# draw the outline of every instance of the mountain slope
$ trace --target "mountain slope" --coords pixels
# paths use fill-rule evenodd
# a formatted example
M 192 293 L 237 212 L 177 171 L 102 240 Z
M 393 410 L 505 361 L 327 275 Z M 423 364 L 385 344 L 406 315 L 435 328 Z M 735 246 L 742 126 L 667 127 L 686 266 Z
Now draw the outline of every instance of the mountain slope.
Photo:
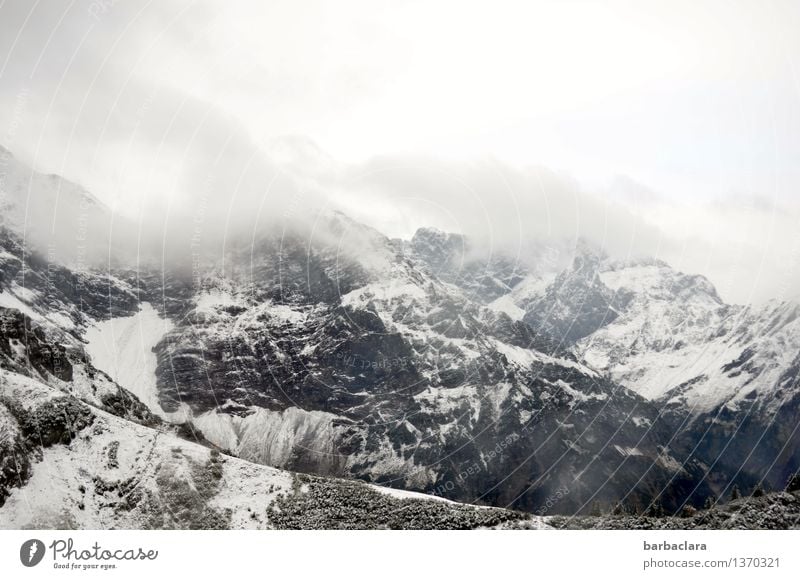
M 725 305 L 710 282 L 702 276 L 682 274 L 659 260 L 647 259 L 620 261 L 604 257 L 579 260 L 591 266 L 580 275 L 564 271 L 540 296 L 534 311 L 554 311 L 554 321 L 526 318 L 536 328 L 551 332 L 561 318 L 578 324 L 587 318 L 586 311 L 603 313 L 571 347 L 574 355 L 599 373 L 652 401 L 672 432 L 667 444 L 677 455 L 697 459 L 709 472 L 702 479 L 715 494 L 727 492 L 735 482 L 748 489 L 761 482 L 777 489 L 800 465 L 797 458 L 800 442 L 796 426 L 800 412 L 800 391 L 797 380 L 797 361 L 800 354 L 800 329 L 797 303 L 769 303 L 762 306 Z M 578 300 L 565 299 L 560 290 L 571 283 Z M 560 335 L 570 335 L 562 329 Z
M 557 509 L 588 509 L 593 497 L 629 497 L 632 502 L 647 504 L 656 488 L 677 505 L 702 474 L 701 466 L 671 453 L 666 444 L 670 434 L 649 402 L 601 376 L 520 321 L 471 298 L 469 286 L 443 280 L 397 243 L 337 213 L 318 222 L 313 234 L 291 231 L 256 239 L 253 246 L 226 254 L 227 275 L 220 264 L 209 263 L 199 283 L 178 283 L 142 293 L 179 306 L 166 312 L 174 325 L 156 345 L 158 413 L 185 412 L 205 437 L 236 455 L 263 464 L 305 472 L 363 479 L 394 487 L 440 494 L 450 499 L 534 510 L 566 483 L 573 489 Z M 249 264 L 237 272 L 235 264 Z
M 141 261 L 107 263 L 104 271 L 69 266 L 30 247 L 18 222 L 0 232 L 0 317 L 4 320 L 0 359 L 4 371 L 70 396 L 92 409 L 219 449 L 255 464 L 318 475 L 355 479 L 467 502 L 570 514 L 587 512 L 595 502 L 622 502 L 641 511 L 656 500 L 674 511 L 725 492 L 735 482 L 748 489 L 761 480 L 775 487 L 798 467 L 798 315 L 791 303 L 747 308 L 724 304 L 706 278 L 681 273 L 654 259 L 614 261 L 590 243 L 533 245 L 524 260 L 499 253 L 486 256 L 462 236 L 421 228 L 410 241 L 394 240 L 337 212 L 322 212 L 311 222 L 227 237 L 223 252 L 204 247 L 179 267 L 180 247 L 167 260 L 143 254 Z M 24 442 L 12 402 L 0 417 L 9 427 L 4 443 L 11 454 Z M 28 477 L 31 464 L 4 461 L 3 481 Z M 26 179 L 52 189 L 44 197 L 52 200 L 66 185 L 29 172 Z
M 28 342 L 28 356 L 6 322 L 0 342 L 14 346 L 10 355 L 6 350 L 0 375 L 0 528 L 116 529 L 343 528 L 467 528 L 520 525 L 526 528 L 546 527 L 540 520 L 520 513 L 455 504 L 424 495 L 396 496 L 361 483 L 296 475 L 221 454 L 218 450 L 179 438 L 174 428 L 164 426 L 130 394 L 110 384 L 129 405 L 111 405 L 94 391 L 98 381 L 108 384 L 108 379 L 86 362 L 81 370 L 92 377 L 91 389 L 77 391 L 84 401 L 67 391 L 69 360 L 61 360 L 60 378 L 53 375 L 53 368 L 39 369 L 37 361 L 52 344 L 46 344 L 37 328 L 29 330 L 36 343 Z M 21 320 L 21 326 L 31 328 L 31 321 L 15 310 L 3 310 L 4 320 Z

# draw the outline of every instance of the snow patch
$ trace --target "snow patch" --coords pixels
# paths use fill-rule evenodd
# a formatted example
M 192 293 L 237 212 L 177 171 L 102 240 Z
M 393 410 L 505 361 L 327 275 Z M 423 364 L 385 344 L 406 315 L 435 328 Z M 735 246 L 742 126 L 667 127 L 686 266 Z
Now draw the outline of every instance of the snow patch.
M 171 422 L 185 422 L 188 409 L 184 408 L 172 413 L 164 412 L 159 402 L 156 377 L 157 357 L 153 350 L 167 332 L 174 326 L 169 319 L 160 317 L 157 311 L 145 301 L 138 312 L 132 316 L 112 319 L 100 322 L 87 329 L 84 337 L 87 343 L 85 348 L 91 359 L 94 366 L 105 372 L 118 384 L 130 391 L 146 405 L 153 413 Z
M 32 319 L 40 322 L 44 321 L 44 317 L 31 308 L 31 307 L 20 299 L 16 294 L 6 290 L 3 290 L 0 294 L 0 307 L 18 310 Z
M 403 280 L 393 279 L 387 282 L 370 284 L 352 291 L 342 296 L 341 303 L 344 306 L 358 307 L 366 304 L 373 300 L 389 303 L 395 300 L 401 300 L 406 301 L 410 299 L 415 299 L 422 300 L 426 298 L 425 292 L 420 286 L 413 283 L 409 283 Z
M 634 447 L 623 447 L 618 445 L 614 445 L 615 450 L 623 456 L 627 457 L 632 456 L 645 456 L 638 448 Z
M 233 294 L 233 292 L 221 289 L 212 289 L 199 294 L 195 297 L 195 312 L 203 314 L 214 314 L 218 308 L 234 306 L 244 307 L 245 305 L 243 301 Z
M 383 486 L 378 485 L 368 484 L 368 487 L 382 494 L 403 500 L 407 499 L 432 500 L 453 504 L 458 504 L 454 502 L 437 495 L 420 493 Z
M 279 467 L 290 465 L 297 451 L 302 451 L 318 464 L 334 467 L 344 459 L 336 451 L 337 432 L 333 424 L 335 415 L 319 411 L 306 411 L 293 406 L 281 411 L 273 411 L 261 408 L 243 417 L 215 411 L 207 412 L 193 418 L 193 423 L 208 440 L 226 450 L 253 462 Z
M 526 312 L 516 304 L 512 295 L 507 294 L 500 297 L 488 304 L 489 309 L 499 313 L 506 313 L 513 321 L 521 321 Z

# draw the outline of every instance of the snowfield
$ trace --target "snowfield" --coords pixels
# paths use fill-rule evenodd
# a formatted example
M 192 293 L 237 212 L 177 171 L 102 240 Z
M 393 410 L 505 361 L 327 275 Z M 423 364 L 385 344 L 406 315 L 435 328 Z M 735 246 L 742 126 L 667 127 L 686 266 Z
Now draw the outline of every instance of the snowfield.
M 172 413 L 164 412 L 159 402 L 156 378 L 157 357 L 153 350 L 166 333 L 172 329 L 173 323 L 167 318 L 162 318 L 150 303 L 143 302 L 139 312 L 132 316 L 112 319 L 100 322 L 88 328 L 85 333 L 86 349 L 94 366 L 105 372 L 116 382 L 131 392 L 144 403 L 153 413 L 170 422 L 185 422 L 188 412 L 187 408 Z

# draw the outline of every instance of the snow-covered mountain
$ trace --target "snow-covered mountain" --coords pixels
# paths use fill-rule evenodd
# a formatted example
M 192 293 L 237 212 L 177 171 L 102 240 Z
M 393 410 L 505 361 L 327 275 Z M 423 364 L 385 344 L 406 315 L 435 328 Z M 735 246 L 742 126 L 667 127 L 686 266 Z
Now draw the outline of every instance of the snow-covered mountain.
M 166 269 L 155 260 L 115 261 L 101 271 L 72 267 L 25 244 L 17 223 L 0 233 L 0 304 L 3 322 L 0 350 L 4 380 L 2 486 L 12 513 L 15 497 L 36 479 L 37 457 L 53 455 L 71 490 L 84 474 L 69 467 L 78 449 L 92 456 L 93 476 L 104 480 L 121 468 L 99 458 L 108 451 L 127 460 L 125 472 L 156 504 L 177 489 L 159 487 L 160 470 L 202 493 L 202 505 L 180 520 L 149 520 L 150 508 L 102 519 L 100 499 L 83 503 L 89 518 L 77 517 L 77 525 L 125 526 L 306 525 L 302 509 L 284 501 L 324 497 L 330 485 L 358 496 L 366 486 L 342 479 L 359 479 L 396 492 L 415 491 L 445 499 L 538 512 L 586 513 L 594 503 L 623 503 L 641 511 L 655 501 L 674 511 L 722 492 L 735 482 L 748 487 L 763 479 L 776 488 L 798 467 L 798 307 L 789 303 L 746 307 L 724 304 L 707 278 L 681 273 L 654 259 L 617 261 L 587 242 L 532 245 L 527 256 L 480 252 L 464 236 L 423 228 L 407 241 L 392 239 L 335 211 L 304 224 L 227 240 L 224 253 L 207 252 L 194 256 L 191 267 Z M 36 400 L 57 397 L 79 414 L 66 427 L 53 423 L 54 444 L 37 444 L 23 433 L 28 414 L 22 413 L 26 390 L 44 392 Z M 279 487 L 280 513 L 295 513 L 296 519 L 228 512 L 213 499 L 227 487 L 231 493 L 264 493 L 265 486 Z M 125 445 L 154 448 L 155 470 L 119 450 Z M 22 470 L 9 466 L 21 447 L 30 458 Z M 466 526 L 486 524 L 472 509 Z M 501 514 L 496 524 L 519 520 L 519 515 Z M 204 480 L 224 463 L 222 479 Z M 299 481 L 315 481 L 310 498 Z
M 193 442 L 151 423 L 149 427 L 86 403 L 67 393 L 22 375 L 0 369 L 0 520 L 0 528 L 113 529 L 346 528 L 546 528 L 541 518 L 510 511 L 457 504 L 414 493 L 398 494 L 357 482 L 298 475 L 221 454 L 218 450 Z
M 616 260 L 595 253 L 591 257 L 577 256 L 573 267 L 558 276 L 528 307 L 523 318 L 536 327 L 538 321 L 530 312 L 545 318 L 538 325 L 556 339 L 572 344 L 571 351 L 589 367 L 655 403 L 674 422 L 675 435 L 670 447 L 688 456 L 696 456 L 713 471 L 727 471 L 722 489 L 740 476 L 746 485 L 764 479 L 777 489 L 797 467 L 798 436 L 794 429 L 798 410 L 797 360 L 800 353 L 800 326 L 798 320 L 799 304 L 773 302 L 758 306 L 725 305 L 709 280 L 702 276 L 685 274 L 656 259 Z M 574 325 L 582 329 L 576 336 Z
M 449 498 L 533 510 L 567 482 L 574 489 L 558 506 L 565 511 L 588 508 L 594 499 L 610 501 L 624 495 L 645 507 L 654 487 L 667 487 L 668 503 L 677 505 L 683 489 L 700 476 L 700 466 L 669 452 L 667 424 L 658 421 L 658 409 L 629 390 L 606 379 L 527 324 L 487 305 L 494 293 L 476 299 L 473 286 L 436 272 L 431 243 L 405 245 L 334 212 L 316 222 L 313 237 L 306 231 L 267 235 L 250 247 L 226 253 L 227 275 L 220 263 L 210 263 L 200 283 L 178 282 L 150 289 L 139 275 L 144 298 L 181 306 L 167 312 L 171 327 L 156 346 L 158 414 L 184 415 L 214 444 L 248 460 L 288 469 L 363 479 L 398 488 L 436 493 Z
M 35 170 L 0 146 L 0 226 L 5 230 L 14 232 L 29 249 L 34 249 L 45 259 L 69 265 L 72 270 L 84 270 L 89 263 L 108 261 L 109 249 L 113 247 L 115 253 L 133 254 L 130 247 L 125 246 L 135 232 L 126 222 L 113 215 L 112 211 L 82 186 L 54 174 L 46 174 Z
M 354 481 L 300 475 L 226 455 L 202 436 L 185 418 L 160 411 L 156 395 L 156 355 L 152 348 L 169 328 L 169 321 L 144 302 L 138 312 L 108 319 L 110 311 L 101 303 L 109 294 L 75 293 L 70 300 L 57 286 L 23 291 L 21 273 L 5 269 L 1 297 L 10 307 L 0 307 L 0 528 L 180 528 L 545 528 L 541 518 L 506 510 L 458 504 L 428 495 L 399 492 Z M 112 277 L 107 284 L 129 298 L 134 290 Z M 14 256 L 33 269 L 37 262 Z M 94 306 L 82 311 L 84 301 L 96 300 Z M 44 271 L 29 269 L 26 275 L 42 275 Z M 135 394 L 118 385 L 118 381 L 130 386 Z M 50 312 L 56 303 L 64 311 Z M 6 251 L 19 247 L 7 244 Z

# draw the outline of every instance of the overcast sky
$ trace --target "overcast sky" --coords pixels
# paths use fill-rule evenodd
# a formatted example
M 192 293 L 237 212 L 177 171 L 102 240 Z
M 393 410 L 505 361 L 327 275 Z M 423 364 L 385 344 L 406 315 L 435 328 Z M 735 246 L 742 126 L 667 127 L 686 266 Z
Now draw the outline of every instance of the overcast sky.
M 466 231 L 493 241 L 538 234 L 591 235 L 626 253 L 654 253 L 685 270 L 708 274 L 727 298 L 739 301 L 796 293 L 800 244 L 800 61 L 800 3 L 788 1 L 555 1 L 551 2 L 323 1 L 216 2 L 105 0 L 71 2 L 0 0 L 0 144 L 36 167 L 77 181 L 120 212 L 138 219 L 163 202 L 176 212 L 195 205 L 198 195 L 209 195 L 221 205 L 280 212 L 292 209 L 288 201 L 335 205 L 393 235 L 408 235 L 423 224 Z M 276 170 L 294 175 L 291 193 L 277 184 Z

